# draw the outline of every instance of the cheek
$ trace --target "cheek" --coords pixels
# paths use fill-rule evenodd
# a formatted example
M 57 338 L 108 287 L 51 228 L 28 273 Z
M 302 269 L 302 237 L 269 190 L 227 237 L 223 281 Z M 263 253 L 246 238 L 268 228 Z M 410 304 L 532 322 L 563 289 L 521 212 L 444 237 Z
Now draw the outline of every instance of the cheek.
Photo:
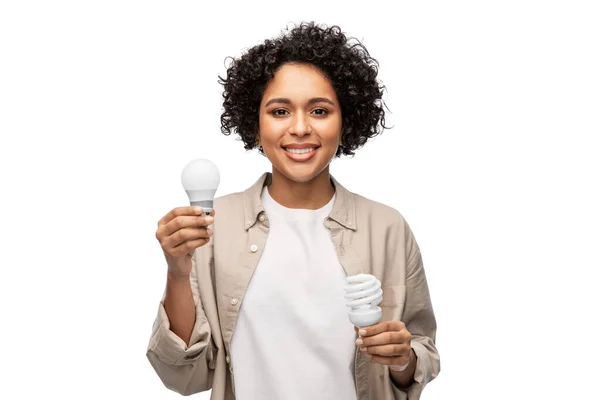
M 328 146 L 337 147 L 340 143 L 341 145 L 341 135 L 340 128 L 336 126 L 336 127 L 325 132 L 323 132 L 322 137 L 321 135 L 323 141 L 327 143 Z
M 341 136 L 341 127 L 342 129 L 341 119 L 337 118 L 331 118 L 333 119 L 328 119 L 321 121 L 315 127 L 320 132 L 321 136 L 324 140 L 331 141 L 337 141 Z
M 260 118 L 259 121 L 259 130 L 262 140 L 270 142 L 279 140 L 283 136 L 285 135 L 286 129 L 286 125 L 282 121 L 278 121 L 274 119 L 266 118 Z
M 267 126 L 259 126 L 259 128 L 260 136 L 259 134 L 261 145 L 264 147 L 268 147 L 272 145 L 272 144 L 276 139 L 274 134 L 272 130 Z

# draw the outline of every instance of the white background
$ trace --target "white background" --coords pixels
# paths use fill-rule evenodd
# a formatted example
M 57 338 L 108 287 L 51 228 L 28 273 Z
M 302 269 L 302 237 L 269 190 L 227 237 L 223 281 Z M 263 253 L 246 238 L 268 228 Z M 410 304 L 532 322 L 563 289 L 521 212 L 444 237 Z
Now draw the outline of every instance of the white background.
M 220 5 L 186 1 L 4 1 L 0 7 L 0 67 L 1 279 L 1 399 L 75 398 L 80 399 L 175 399 L 180 397 L 164 388 L 144 355 L 165 279 L 166 265 L 155 235 L 157 221 L 172 208 L 188 204 L 179 180 L 182 167 L 193 158 L 210 158 L 220 167 L 222 183 L 217 195 L 243 190 L 271 167 L 265 158 L 244 150 L 241 142 L 220 133 L 221 91 L 217 75 L 225 73 L 224 59 L 277 34 L 291 22 L 307 20 L 339 25 L 348 35 L 361 39 L 380 64 L 380 78 L 387 87 L 388 123 L 394 127 L 367 144 L 353 159 L 334 160 L 331 171 L 348 189 L 397 208 L 410 223 L 422 251 L 439 328 L 437 342 L 442 360 L 442 374 L 426 388 L 422 399 L 598 399 L 598 282 L 600 225 L 599 162 L 600 106 L 600 14 L 594 1 L 438 1 L 402 2 L 391 8 L 387 2 L 226 2 Z M 194 397 L 208 400 L 208 392 Z

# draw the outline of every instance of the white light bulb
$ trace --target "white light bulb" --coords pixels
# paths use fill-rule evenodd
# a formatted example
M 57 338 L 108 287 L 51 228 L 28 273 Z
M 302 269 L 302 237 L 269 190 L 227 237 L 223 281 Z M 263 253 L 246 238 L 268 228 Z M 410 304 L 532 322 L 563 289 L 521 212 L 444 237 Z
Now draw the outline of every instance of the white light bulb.
M 350 308 L 348 315 L 351 322 L 356 326 L 360 328 L 378 323 L 382 317 L 382 310 L 378 306 L 382 299 L 383 292 L 381 288 L 381 283 L 375 276 L 367 274 L 360 274 L 353 276 L 346 277 L 345 293 L 346 305 Z
M 213 208 L 214 197 L 220 182 L 220 176 L 218 168 L 211 161 L 204 159 L 197 159 L 188 163 L 184 168 L 181 175 L 181 182 L 189 198 L 190 205 L 202 207 L 205 214 L 209 215 Z

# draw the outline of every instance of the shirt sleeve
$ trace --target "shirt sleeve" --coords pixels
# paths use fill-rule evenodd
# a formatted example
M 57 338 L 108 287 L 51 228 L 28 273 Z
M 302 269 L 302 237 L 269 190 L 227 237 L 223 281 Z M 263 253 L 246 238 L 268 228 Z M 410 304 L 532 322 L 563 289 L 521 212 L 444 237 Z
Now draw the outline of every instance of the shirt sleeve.
M 437 327 L 420 250 L 410 227 L 406 223 L 405 228 L 407 264 L 406 291 L 406 298 L 404 311 L 401 319 L 412 336 L 411 346 L 417 358 L 413 384 L 401 391 L 392 383 L 394 393 L 396 400 L 419 400 L 424 387 L 440 373 L 440 358 L 435 343 Z
M 189 395 L 211 389 L 214 370 L 214 363 L 213 346 L 210 327 L 203 309 L 198 286 L 196 269 L 197 265 L 196 256 L 205 257 L 209 249 L 203 248 L 197 249 L 192 258 L 192 271 L 190 275 L 190 280 L 196 311 L 196 317 L 189 345 L 184 342 L 180 337 L 170 330 L 170 323 L 164 307 L 164 295 L 159 304 L 146 354 L 151 365 L 165 386 L 171 390 L 183 395 Z

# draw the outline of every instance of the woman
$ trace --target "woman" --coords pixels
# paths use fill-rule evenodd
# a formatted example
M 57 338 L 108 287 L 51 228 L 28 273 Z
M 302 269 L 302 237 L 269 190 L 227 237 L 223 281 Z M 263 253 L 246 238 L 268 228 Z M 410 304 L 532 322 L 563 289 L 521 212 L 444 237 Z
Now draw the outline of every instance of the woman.
M 156 233 L 168 263 L 168 280 L 146 355 L 166 387 L 185 395 L 212 389 L 212 399 L 418 399 L 425 385 L 439 373 L 439 357 L 435 345 L 436 326 L 418 245 L 406 221 L 396 210 L 348 191 L 329 174 L 329 164 L 336 156 L 351 155 L 385 127 L 376 63 L 360 43 L 353 43 L 336 27 L 328 28 L 305 22 L 280 37 L 254 47 L 232 63 L 221 81 L 224 87 L 222 130 L 224 134 L 238 133 L 247 150 L 256 148 L 272 162 L 272 172 L 263 174 L 248 190 L 216 198 L 210 217 L 193 207 L 177 207 L 161 219 Z M 349 321 L 343 293 L 346 276 L 368 273 L 380 279 L 383 289 L 382 322 L 358 330 Z

